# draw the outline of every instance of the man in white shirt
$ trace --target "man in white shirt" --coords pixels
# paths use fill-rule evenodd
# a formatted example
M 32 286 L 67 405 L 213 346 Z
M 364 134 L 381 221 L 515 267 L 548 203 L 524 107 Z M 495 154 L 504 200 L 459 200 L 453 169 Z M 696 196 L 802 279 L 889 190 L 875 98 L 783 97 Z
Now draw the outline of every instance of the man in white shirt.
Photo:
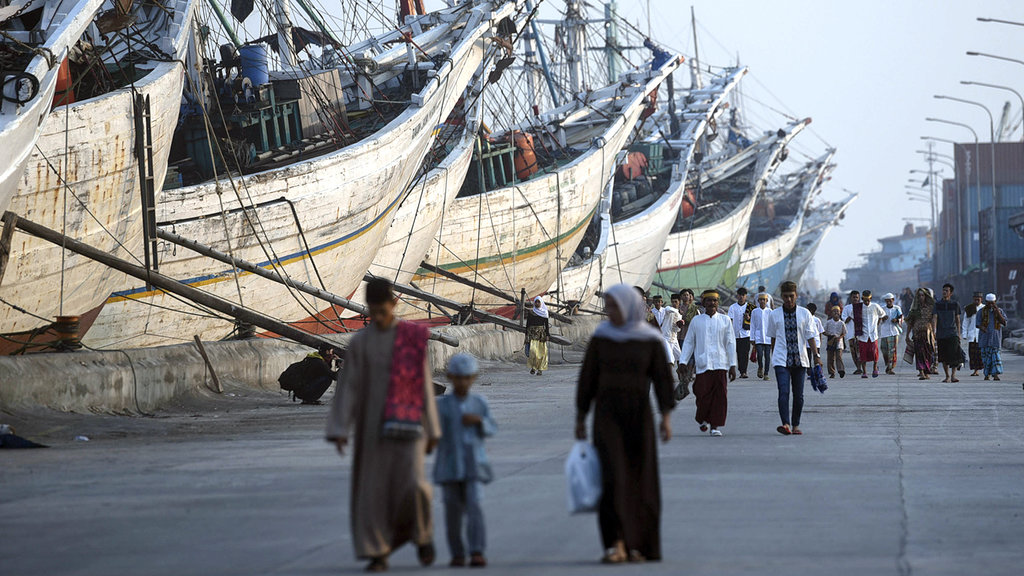
M 903 321 L 903 312 L 900 306 L 895 305 L 895 296 L 892 292 L 884 294 L 883 299 L 885 305 L 882 309 L 885 315 L 879 326 L 879 342 L 885 365 L 885 374 L 894 375 L 897 364 L 897 357 L 898 339 Z
M 851 347 L 856 348 L 857 352 L 854 358 L 858 371 L 864 379 L 868 377 L 866 368 L 867 362 L 873 362 L 873 377 L 878 377 L 878 350 L 879 326 L 886 314 L 879 305 L 872 303 L 870 290 L 865 290 L 862 295 L 854 299 L 853 303 L 845 307 L 843 320 L 847 322 L 848 334 L 852 334 Z
M 739 378 L 747 378 L 747 372 L 750 348 L 750 317 L 753 307 L 747 305 L 747 296 L 748 292 L 745 287 L 739 287 L 736 292 L 737 302 L 732 304 L 728 310 L 728 314 L 733 323 L 737 349 L 736 351 L 738 362 Z
M 773 303 L 773 298 L 771 294 L 767 293 L 765 286 L 761 285 L 758 288 L 758 292 L 756 296 L 755 302 L 759 300 L 762 295 L 767 296 L 768 300 L 767 307 L 772 310 L 774 306 Z
M 767 331 L 767 317 L 771 312 L 769 295 L 760 292 L 757 296 L 757 306 L 751 313 L 750 327 L 751 331 L 751 342 L 755 349 L 758 366 L 758 377 L 769 381 L 771 346 L 770 337 Z
M 683 343 L 681 361 L 688 362 L 692 357 L 695 361 L 696 376 L 693 386 L 696 403 L 695 420 L 699 423 L 702 433 L 709 429 L 712 436 L 723 436 L 719 428 L 725 425 L 727 412 L 727 382 L 736 379 L 737 352 L 734 329 L 730 318 L 718 312 L 719 294 L 712 290 L 705 290 L 700 297 L 706 313 L 695 316 L 691 321 Z
M 820 365 L 821 361 L 815 338 L 817 334 L 817 328 L 809 311 L 796 305 L 797 295 L 797 287 L 794 282 L 786 281 L 781 284 L 782 306 L 773 310 L 768 316 L 768 330 L 772 343 L 772 363 L 776 376 L 778 387 L 778 407 L 782 424 L 776 430 L 783 435 L 803 434 L 799 427 L 803 404 L 803 390 L 806 371 L 814 364 Z M 792 420 L 790 416 L 789 399 L 791 388 L 793 397 L 792 408 Z
M 677 309 L 671 306 L 663 306 L 663 298 L 660 294 L 653 297 L 654 306 L 652 313 L 664 340 L 666 345 L 666 356 L 669 362 L 672 374 L 676 376 L 676 368 L 679 362 L 680 346 L 677 337 L 680 327 L 677 323 L 681 320 L 681 316 Z
M 964 340 L 968 342 L 968 348 L 969 368 L 973 371 L 969 376 L 979 376 L 979 370 L 983 370 L 983 364 L 978 339 L 980 331 L 976 323 L 977 319 L 975 315 L 983 308 L 983 296 L 981 292 L 974 292 L 972 303 L 964 307 L 964 313 L 961 325 L 961 335 Z

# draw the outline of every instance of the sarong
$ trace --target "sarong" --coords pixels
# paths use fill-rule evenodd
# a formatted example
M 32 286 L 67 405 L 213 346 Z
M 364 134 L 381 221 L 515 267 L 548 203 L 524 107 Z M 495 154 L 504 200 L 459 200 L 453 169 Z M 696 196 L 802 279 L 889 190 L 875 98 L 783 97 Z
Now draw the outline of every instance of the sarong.
M 1003 372 L 999 347 L 987 346 L 981 348 L 981 354 L 984 366 L 984 372 L 985 376 L 991 376 L 1001 374 Z
M 879 358 L 878 353 L 878 341 L 868 341 L 866 342 L 858 341 L 858 359 L 860 363 L 877 362 Z
M 937 344 L 938 350 L 938 362 L 953 366 L 960 365 L 960 354 L 959 341 L 956 336 L 939 339 Z
M 918 371 L 930 372 L 932 368 L 934 357 L 934 350 L 929 339 L 923 338 L 914 340 L 914 347 L 915 365 Z
M 881 354 L 887 367 L 894 367 L 897 361 L 897 351 L 898 345 L 897 340 L 897 336 L 884 337 L 880 339 Z
M 695 420 L 699 423 L 708 422 L 714 429 L 725 425 L 727 414 L 727 390 L 728 374 L 726 370 L 709 370 L 696 375 L 693 386 L 696 404 Z
M 976 371 L 984 368 L 980 345 L 976 342 L 970 342 L 968 346 L 969 366 L 970 369 Z

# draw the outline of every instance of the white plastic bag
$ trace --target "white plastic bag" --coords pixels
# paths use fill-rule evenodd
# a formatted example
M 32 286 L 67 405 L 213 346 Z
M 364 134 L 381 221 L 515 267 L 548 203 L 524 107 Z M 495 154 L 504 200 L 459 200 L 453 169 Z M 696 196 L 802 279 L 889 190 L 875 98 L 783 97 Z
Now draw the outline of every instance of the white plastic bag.
M 568 510 L 572 514 L 596 512 L 601 495 L 601 468 L 596 449 L 586 441 L 577 441 L 573 447 L 566 461 L 565 468 L 567 482 L 568 504 Z

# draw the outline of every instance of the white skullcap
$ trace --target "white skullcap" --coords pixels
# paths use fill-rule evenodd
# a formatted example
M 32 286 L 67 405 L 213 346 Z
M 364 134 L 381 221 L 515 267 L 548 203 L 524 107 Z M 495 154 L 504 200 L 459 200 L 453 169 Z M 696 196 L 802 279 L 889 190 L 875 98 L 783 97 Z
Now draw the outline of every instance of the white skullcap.
M 996 296 L 994 293 L 990 293 L 986 295 L 985 300 L 991 302 L 995 302 L 996 300 Z

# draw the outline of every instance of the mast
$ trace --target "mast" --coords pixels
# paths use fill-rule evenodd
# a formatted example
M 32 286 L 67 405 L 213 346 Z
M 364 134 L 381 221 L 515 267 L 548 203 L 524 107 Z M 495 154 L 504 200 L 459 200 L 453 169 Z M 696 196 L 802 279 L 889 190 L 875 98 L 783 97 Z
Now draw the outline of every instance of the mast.
M 295 52 L 292 37 L 292 29 L 289 0 L 276 0 L 275 5 L 275 19 L 278 32 L 278 44 L 279 48 L 278 52 L 281 62 L 282 68 L 291 68 L 295 66 Z
M 606 33 L 605 44 L 605 49 L 608 79 L 608 83 L 612 84 L 616 82 L 618 78 L 621 65 L 621 57 L 619 53 L 619 46 L 617 30 L 617 4 L 614 0 L 605 3 L 605 29 Z
M 696 29 L 695 10 L 691 4 L 691 25 L 693 34 L 694 46 L 694 57 L 691 61 L 690 65 L 691 75 L 691 85 L 692 89 L 699 89 L 703 87 L 703 82 L 700 73 L 700 66 L 699 49 Z
M 554 107 L 562 106 L 553 81 L 544 47 L 541 41 L 537 22 L 537 18 L 530 17 L 530 32 L 523 35 L 525 42 L 526 57 L 525 60 L 529 66 L 533 53 L 534 43 L 536 43 L 536 51 Z M 529 13 L 533 14 L 534 8 L 532 0 L 526 0 L 526 8 Z M 531 86 L 533 81 L 532 74 L 528 75 Z M 531 91 L 531 95 L 536 94 Z
M 210 0 L 210 5 L 214 12 L 230 39 L 236 50 L 242 46 L 243 44 L 238 37 L 234 28 L 234 27 L 226 17 L 223 8 L 218 0 Z
M 566 18 L 563 22 L 563 30 L 566 35 L 566 43 L 567 65 L 569 76 L 569 86 L 574 95 L 583 91 L 583 56 L 585 45 L 584 35 L 586 23 L 582 14 L 582 4 L 580 0 L 567 0 Z

